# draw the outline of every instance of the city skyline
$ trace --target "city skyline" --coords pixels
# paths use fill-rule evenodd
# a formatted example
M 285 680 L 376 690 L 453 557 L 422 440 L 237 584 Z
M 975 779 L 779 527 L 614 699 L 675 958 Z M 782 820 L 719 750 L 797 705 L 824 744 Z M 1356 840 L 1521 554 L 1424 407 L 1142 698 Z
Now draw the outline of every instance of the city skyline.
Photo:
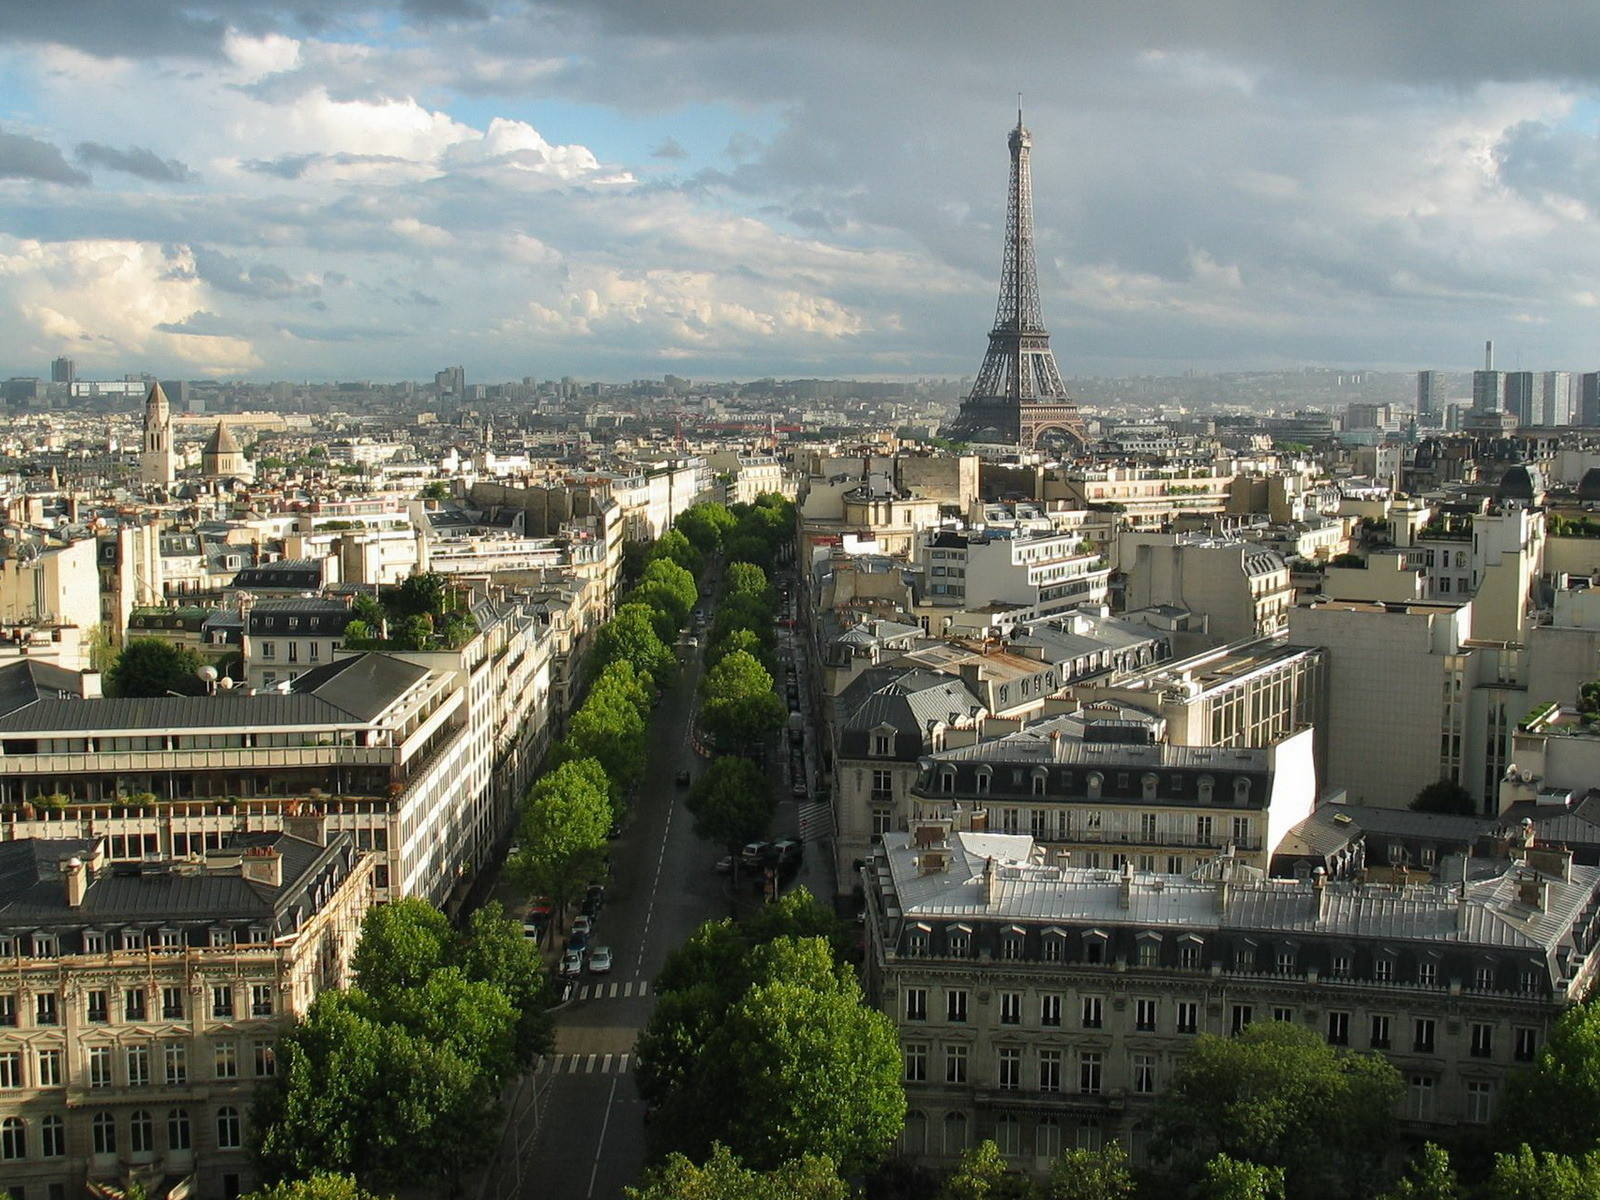
M 630 4 L 342 3 L 309 26 L 289 5 L 214 3 L 0 13 L 6 80 L 0 91 L 0 370 L 34 375 L 65 354 L 85 379 L 145 370 L 162 377 L 426 379 L 441 363 L 464 362 L 475 377 L 963 377 L 981 357 L 1005 225 L 1004 139 L 1020 86 L 1033 133 L 1040 293 L 1065 376 L 1336 366 L 1468 370 L 1491 336 L 1506 368 L 1591 370 L 1596 230 L 1600 30 L 1579 5 L 1546 5 L 1526 20 L 1480 5 L 1395 14 L 1381 4 L 1286 18 L 1272 6 L 1147 6 L 1134 15 L 1028 4 L 1003 25 L 957 4 L 898 8 L 682 4 L 665 14 Z

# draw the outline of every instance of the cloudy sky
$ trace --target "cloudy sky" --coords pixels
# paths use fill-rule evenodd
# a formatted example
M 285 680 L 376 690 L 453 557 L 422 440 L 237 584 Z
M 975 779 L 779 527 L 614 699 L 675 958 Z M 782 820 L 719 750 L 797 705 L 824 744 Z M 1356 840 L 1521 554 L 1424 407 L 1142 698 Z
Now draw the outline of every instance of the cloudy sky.
M 1600 15 L 1591 1 L 1357 0 L 1317 5 L 1292 1 L 860 0 L 398 0 L 0 0 L 0 372 L 41 375 L 64 352 L 89 376 L 416 379 L 458 362 L 476 382 L 535 377 L 960 376 L 976 370 L 992 318 L 1003 230 L 1007 132 L 1021 90 L 1032 132 L 1041 288 L 1058 358 L 1067 375 L 1321 365 L 1469 368 L 1492 336 L 1504 367 L 1594 369 L 1600 361 Z

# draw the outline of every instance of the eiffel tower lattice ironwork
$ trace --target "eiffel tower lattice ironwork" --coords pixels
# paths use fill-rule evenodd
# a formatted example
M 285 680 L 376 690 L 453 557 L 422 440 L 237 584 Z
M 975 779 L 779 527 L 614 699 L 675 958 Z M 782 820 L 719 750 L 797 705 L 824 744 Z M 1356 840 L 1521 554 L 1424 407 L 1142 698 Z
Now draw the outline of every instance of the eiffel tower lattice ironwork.
M 1033 213 L 1030 162 L 1031 138 L 1019 111 L 1017 124 L 1008 137 L 1011 160 L 1006 240 L 997 313 L 986 354 L 972 390 L 945 433 L 966 440 L 989 440 L 1032 447 L 1050 435 L 1083 444 L 1087 436 L 1077 404 L 1068 394 L 1052 352 L 1042 318 L 1033 241 Z

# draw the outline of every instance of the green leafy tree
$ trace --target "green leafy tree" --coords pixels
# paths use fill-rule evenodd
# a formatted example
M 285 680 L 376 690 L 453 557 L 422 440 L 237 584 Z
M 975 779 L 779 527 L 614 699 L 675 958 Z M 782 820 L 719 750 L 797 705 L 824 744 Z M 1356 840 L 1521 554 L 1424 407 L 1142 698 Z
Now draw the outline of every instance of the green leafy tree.
M 423 572 L 411 576 L 402 582 L 395 591 L 390 606 L 394 614 L 402 617 L 427 614 L 440 615 L 452 607 L 448 590 L 444 576 L 436 572 Z
M 637 782 L 643 771 L 645 760 L 645 720 L 629 699 L 612 689 L 597 694 L 592 692 L 570 719 L 567 740 L 570 753 L 576 758 L 590 758 L 599 763 L 610 782 L 612 801 L 617 802 L 625 790 Z
M 677 667 L 673 653 L 656 632 L 652 610 L 642 605 L 623 605 L 612 618 L 597 630 L 593 655 L 597 670 L 614 660 L 626 660 L 660 685 L 669 679 Z
M 737 520 L 722 504 L 705 503 L 692 506 L 679 515 L 673 526 L 686 536 L 690 543 L 704 556 L 713 555 L 721 549 L 724 536 L 736 526 Z
M 851 1193 L 832 1160 L 807 1153 L 768 1172 L 748 1169 L 724 1146 L 717 1145 L 701 1167 L 680 1154 L 671 1154 L 661 1166 L 647 1173 L 639 1187 L 624 1188 L 626 1200 L 774 1200 L 777 1196 L 789 1200 L 846 1200 Z
M 1457 782 L 1442 779 L 1424 786 L 1408 805 L 1414 811 L 1472 816 L 1476 814 L 1476 805 L 1470 793 Z
M 596 676 L 590 688 L 589 697 L 601 697 L 608 703 L 622 704 L 632 708 L 641 718 L 646 718 L 654 702 L 649 678 L 636 671 L 629 661 L 618 659 L 605 664 Z
M 1040 1191 L 1040 1200 L 1128 1200 L 1135 1195 L 1136 1185 L 1128 1165 L 1128 1156 L 1119 1143 L 1114 1141 L 1100 1150 L 1067 1150 L 1052 1162 L 1047 1180 Z
M 1482 1194 L 1483 1200 L 1591 1200 L 1600 1195 L 1600 1153 L 1591 1153 L 1581 1159 L 1554 1153 L 1538 1153 L 1525 1143 L 1512 1153 L 1496 1155 L 1493 1172 Z
M 525 1065 L 551 1048 L 553 1023 L 548 1009 L 553 1000 L 549 980 L 535 946 L 523 933 L 521 926 L 507 915 L 496 901 L 475 910 L 452 958 L 468 978 L 493 984 L 511 1003 L 516 1016 L 514 1043 L 517 1060 Z
M 424 499 L 443 500 L 450 498 L 451 493 L 449 485 L 443 481 L 437 480 L 426 484 L 421 491 L 420 497 Z
M 1425 1144 L 1417 1156 L 1411 1161 L 1406 1176 L 1390 1191 L 1384 1194 L 1382 1200 L 1461 1200 L 1461 1191 L 1458 1176 L 1452 1168 L 1448 1151 L 1432 1142 Z
M 511 870 L 528 891 L 549 896 L 560 904 L 580 898 L 588 881 L 600 872 L 613 812 L 609 796 L 610 782 L 600 764 L 589 758 L 565 762 L 535 782 L 523 806 L 520 830 L 521 852 L 511 860 Z
M 702 679 L 700 689 L 702 698 L 701 727 L 716 740 L 719 750 L 732 751 L 754 747 L 764 737 L 782 726 L 787 717 L 787 709 L 772 690 L 772 677 L 751 654 L 735 651 L 724 656 Z
M 646 568 L 640 582 L 640 588 L 658 588 L 663 595 L 672 597 L 675 606 L 673 610 L 681 623 L 699 600 L 699 594 L 694 575 L 670 559 L 663 558 L 651 562 Z
M 1258 1024 L 1232 1040 L 1202 1035 L 1181 1060 L 1158 1114 L 1156 1151 L 1178 1178 L 1194 1178 L 1203 1163 L 1218 1154 L 1284 1170 L 1290 1194 L 1301 1200 L 1363 1195 L 1377 1172 L 1393 1138 L 1392 1113 L 1403 1089 L 1400 1076 L 1383 1058 L 1332 1047 L 1310 1030 L 1284 1023 Z
M 283 1182 L 249 1193 L 243 1200 L 392 1200 L 392 1197 L 381 1196 L 361 1188 L 352 1176 L 317 1171 L 306 1179 Z
M 355 619 L 362 620 L 375 629 L 379 627 L 387 618 L 387 611 L 381 603 L 371 595 L 362 592 L 356 594 L 351 605 L 351 610 Z
M 752 562 L 738 561 L 729 564 L 724 575 L 723 586 L 724 594 L 729 596 L 738 595 L 753 596 L 770 607 L 771 600 L 767 575 L 763 569 Z
M 732 630 L 720 641 L 714 642 L 705 654 L 705 666 L 709 672 L 727 655 L 737 651 L 742 651 L 752 656 L 774 679 L 776 674 L 776 658 L 770 649 L 766 647 L 753 631 L 741 628 Z
M 1199 1185 L 1200 1200 L 1285 1200 L 1285 1171 L 1280 1167 L 1269 1167 L 1219 1154 L 1206 1163 Z
M 389 998 L 381 1005 L 366 997 L 374 1019 L 395 1024 L 426 1045 L 448 1051 L 471 1066 L 474 1074 L 494 1081 L 504 1078 L 516 1064 L 516 1032 L 518 1016 L 509 997 L 491 983 L 468 979 L 458 967 L 448 965 L 432 973 L 424 983 Z
M 716 758 L 690 789 L 686 802 L 695 819 L 695 832 L 699 836 L 731 850 L 766 835 L 777 804 L 767 775 L 750 760 L 732 755 Z
M 996 1144 L 989 1139 L 964 1152 L 957 1167 L 944 1181 L 938 1193 L 938 1200 L 1030 1200 L 1035 1191 L 1030 1182 L 1010 1169 Z
M 687 622 L 691 606 L 683 604 L 675 591 L 658 581 L 645 581 L 638 586 L 628 595 L 628 603 L 632 605 L 642 605 L 650 609 L 655 615 L 653 623 L 662 642 L 674 642 L 678 632 Z M 659 560 L 651 566 L 660 565 L 675 566 L 665 560 Z
M 398 649 L 410 651 L 424 651 L 430 649 L 434 634 L 433 618 L 425 614 L 417 614 L 401 619 L 396 626 L 391 626 L 391 638 Z
M 447 917 L 439 910 L 422 899 L 411 897 L 369 908 L 363 919 L 361 933 L 350 964 L 356 986 L 382 1009 L 398 1002 L 399 998 L 422 985 L 448 962 L 455 935 Z
M 271 1179 L 306 1178 L 320 1171 L 349 1174 L 370 1187 L 449 1184 L 486 1155 L 493 1129 L 494 1083 L 449 1049 L 432 1046 L 396 1025 L 379 1022 L 362 1011 L 370 1002 L 359 992 L 326 992 L 314 1002 L 305 1020 L 279 1039 L 279 1074 L 270 1086 L 259 1091 L 252 1122 L 253 1150 L 264 1175 Z
M 722 641 L 736 630 L 747 630 L 759 638 L 764 646 L 770 649 L 776 641 L 772 608 L 758 597 L 745 593 L 728 596 L 719 606 L 712 627 L 712 641 Z
M 1498 1143 L 1509 1148 L 1525 1143 L 1541 1150 L 1577 1158 L 1600 1147 L 1600 1006 L 1589 1004 L 1570 1007 L 1559 1017 L 1534 1065 L 1508 1080 L 1496 1133 Z
M 698 578 L 703 569 L 704 561 L 702 554 L 692 546 L 687 537 L 677 529 L 671 529 L 664 534 L 652 545 L 649 555 L 650 560 L 665 559 L 672 561 Z
M 195 673 L 206 663 L 194 649 L 153 638 L 133 638 L 128 641 L 104 674 L 104 689 L 108 695 L 116 697 L 162 697 L 173 691 L 186 695 L 204 694 L 204 685 Z

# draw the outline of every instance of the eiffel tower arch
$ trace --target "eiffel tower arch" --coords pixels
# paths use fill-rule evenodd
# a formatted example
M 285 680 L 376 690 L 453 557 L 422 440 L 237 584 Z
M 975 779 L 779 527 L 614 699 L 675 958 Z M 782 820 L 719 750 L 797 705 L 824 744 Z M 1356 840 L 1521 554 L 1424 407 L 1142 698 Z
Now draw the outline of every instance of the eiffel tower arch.
M 1047 436 L 1079 445 L 1086 441 L 1086 430 L 1076 402 L 1067 392 L 1054 357 L 1042 318 L 1034 248 L 1030 158 L 1031 138 L 1019 111 L 1017 124 L 1008 137 L 1011 165 L 1008 195 L 1007 232 L 998 305 L 987 352 L 971 392 L 944 434 L 963 440 L 999 441 L 1034 448 Z

